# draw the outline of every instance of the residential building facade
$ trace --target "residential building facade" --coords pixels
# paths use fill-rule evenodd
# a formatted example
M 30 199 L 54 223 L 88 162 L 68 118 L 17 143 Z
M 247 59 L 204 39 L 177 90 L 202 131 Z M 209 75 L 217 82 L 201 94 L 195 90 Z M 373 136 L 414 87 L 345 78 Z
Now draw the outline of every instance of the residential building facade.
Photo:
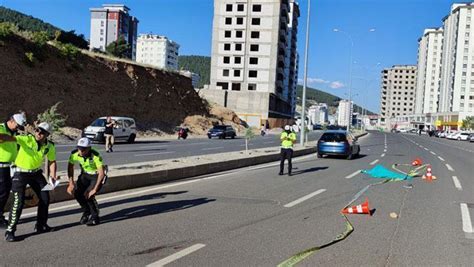
M 350 120 L 349 122 L 350 118 L 352 121 L 353 107 L 353 102 L 348 100 L 341 100 L 339 103 L 338 107 L 337 116 L 337 125 L 346 127 L 349 126 Z
M 380 122 L 382 127 L 390 127 L 390 119 L 399 116 L 411 114 L 415 113 L 415 96 L 416 88 L 417 66 L 413 65 L 395 65 L 390 68 L 384 69 L 382 72 L 381 117 Z
M 419 46 L 418 50 L 417 79 L 415 99 L 416 100 L 414 113 L 418 114 L 429 113 L 433 113 L 437 112 L 438 108 L 440 85 L 441 67 L 443 32 L 443 28 L 438 28 L 434 29 L 426 29 L 418 42 Z
M 164 69 L 173 70 L 178 70 L 178 61 L 179 51 L 180 45 L 164 36 L 157 35 L 151 34 L 140 34 L 138 38 L 137 47 L 136 61 L 142 63 L 151 65 L 155 67 Z
M 259 126 L 268 121 L 271 127 L 284 125 L 294 116 L 295 92 L 297 80 L 297 64 L 296 39 L 298 28 L 299 7 L 295 0 L 214 0 L 214 9 L 213 32 L 210 84 L 208 90 L 200 90 L 203 96 L 233 110 L 250 125 Z
M 180 73 L 180 74 L 185 76 L 191 79 L 192 84 L 194 88 L 198 88 L 199 87 L 200 79 L 200 75 L 196 73 L 194 73 L 190 71 L 184 70 L 182 70 L 178 72 Z
M 119 40 L 120 37 L 123 37 L 130 47 L 127 53 L 127 57 L 133 60 L 135 60 L 136 51 L 138 23 L 139 23 L 138 19 L 129 14 L 130 9 L 126 6 L 121 4 L 105 4 L 100 8 L 90 8 L 91 17 L 90 40 L 90 50 L 99 49 L 97 50 L 105 51 L 107 46 L 111 43 Z
M 308 110 L 308 115 L 310 119 L 310 121 L 312 125 L 319 124 L 324 124 L 328 122 L 328 108 L 327 104 L 323 103 L 320 104 L 314 105 L 312 105 Z

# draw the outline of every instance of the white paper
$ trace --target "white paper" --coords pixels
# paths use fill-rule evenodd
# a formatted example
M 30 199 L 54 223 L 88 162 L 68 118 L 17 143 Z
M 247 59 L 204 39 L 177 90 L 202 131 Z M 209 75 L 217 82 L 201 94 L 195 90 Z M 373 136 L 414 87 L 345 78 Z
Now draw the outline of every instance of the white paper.
M 60 183 L 59 179 L 55 180 L 54 181 L 52 177 L 49 177 L 48 185 L 47 183 L 42 189 L 42 191 L 51 191 L 55 189 L 59 184 Z

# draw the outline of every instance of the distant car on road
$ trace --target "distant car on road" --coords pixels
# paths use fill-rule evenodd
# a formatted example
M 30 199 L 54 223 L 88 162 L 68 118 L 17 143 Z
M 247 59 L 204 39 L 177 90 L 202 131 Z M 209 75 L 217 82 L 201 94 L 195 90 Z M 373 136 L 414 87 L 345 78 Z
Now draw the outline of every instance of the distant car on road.
M 469 137 L 469 141 L 472 142 L 474 142 L 474 133 L 471 133 Z
M 225 125 L 216 125 L 208 131 L 207 135 L 210 140 L 213 137 L 217 137 L 220 139 L 224 139 L 227 137 L 229 137 L 233 139 L 236 137 L 236 132 L 231 126 Z
M 319 159 L 325 155 L 339 155 L 347 157 L 347 159 L 352 159 L 360 154 L 360 147 L 356 139 L 351 133 L 344 130 L 331 130 L 323 133 L 323 134 L 318 141 L 317 146 L 317 155 Z
M 113 116 L 110 118 L 115 121 L 116 125 L 113 130 L 115 141 L 124 141 L 129 143 L 133 143 L 136 138 L 136 124 L 134 118 Z M 83 131 L 82 136 L 98 142 L 105 142 L 104 134 L 107 117 L 100 117 L 93 122 L 87 127 Z

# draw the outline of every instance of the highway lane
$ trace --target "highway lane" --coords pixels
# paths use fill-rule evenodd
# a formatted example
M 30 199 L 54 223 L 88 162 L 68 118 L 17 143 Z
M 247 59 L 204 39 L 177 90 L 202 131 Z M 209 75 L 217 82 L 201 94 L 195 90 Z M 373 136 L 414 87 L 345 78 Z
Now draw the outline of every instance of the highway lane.
M 219 153 L 245 150 L 245 140 L 242 136 L 235 139 L 215 139 L 199 138 L 183 140 L 159 140 L 155 141 L 145 140 L 137 140 L 135 144 L 117 143 L 114 147 L 114 153 L 106 153 L 103 144 L 95 144 L 92 146 L 99 150 L 103 156 L 105 161 L 110 165 L 117 165 L 158 160 Z M 270 134 L 262 137 L 257 136 L 249 142 L 249 149 L 253 149 L 280 146 L 279 135 L 274 135 Z M 75 148 L 75 143 L 69 144 L 58 144 L 57 148 L 58 162 L 60 170 L 67 168 L 67 161 L 71 151 Z M 310 141 L 318 139 L 322 132 L 310 132 L 308 138 Z
M 451 179 L 452 172 L 432 152 L 436 147 L 427 142 L 422 149 L 411 141 L 422 142 L 397 134 L 373 133 L 360 139 L 362 157 L 351 161 L 334 158 L 317 159 L 313 154 L 295 160 L 294 176 L 278 176 L 278 162 L 167 184 L 99 196 L 103 224 L 94 228 L 76 225 L 81 213 L 73 201 L 52 205 L 50 224 L 59 227 L 58 231 L 46 234 L 30 236 L 34 223 L 27 216 L 19 226 L 18 234 L 27 239 L 11 244 L 0 241 L 1 264 L 24 265 L 30 264 L 55 265 L 141 265 L 169 263 L 169 266 L 274 266 L 296 253 L 305 249 L 328 242 L 345 229 L 344 221 L 338 213 L 362 188 L 379 181 L 355 172 L 362 169 L 371 168 L 374 161 L 388 167 L 394 163 L 408 163 L 417 156 L 432 164 L 437 180 L 431 184 L 417 178 L 412 181 L 394 182 L 369 188 L 354 205 L 368 197 L 374 213 L 372 217 L 365 215 L 348 216 L 356 229 L 346 240 L 317 252 L 302 262 L 302 266 L 337 265 L 471 265 L 474 260 L 472 254 L 474 241 L 465 235 L 460 202 L 464 201 L 472 216 L 473 193 L 463 194 L 473 182 L 462 179 L 463 192 L 457 189 Z M 469 161 L 460 162 L 460 167 L 451 162 L 456 158 L 446 152 L 445 161 L 452 164 L 459 177 Z M 398 214 L 398 219 L 389 218 L 392 211 Z M 26 214 L 34 211 L 28 208 Z

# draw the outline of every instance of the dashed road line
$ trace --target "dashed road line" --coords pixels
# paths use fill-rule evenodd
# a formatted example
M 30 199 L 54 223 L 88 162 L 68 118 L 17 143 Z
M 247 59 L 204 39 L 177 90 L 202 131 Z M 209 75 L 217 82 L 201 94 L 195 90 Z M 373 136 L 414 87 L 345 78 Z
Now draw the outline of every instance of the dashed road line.
M 438 155 L 438 159 L 444 162 L 445 161 L 444 158 L 443 158 L 439 156 Z
M 204 148 L 200 150 L 207 150 L 205 151 L 210 150 L 215 150 L 225 148 L 223 147 L 213 147 L 209 148 Z
M 170 263 L 175 261 L 192 253 L 206 246 L 205 244 L 196 244 L 194 245 L 189 247 L 171 255 L 153 263 L 152 263 L 146 266 L 149 267 L 154 267 L 163 266 Z
M 384 152 L 381 156 L 381 157 L 385 157 L 386 154 Z
M 374 160 L 374 161 L 370 163 L 370 165 L 374 165 L 378 162 L 379 162 L 378 158 L 377 160 Z
M 361 170 L 359 170 L 345 177 L 346 179 L 350 179 L 361 173 Z
M 474 233 L 470 215 L 468 207 L 466 203 L 462 203 L 460 204 L 462 217 L 463 230 L 464 232 L 470 234 Z
M 457 176 L 452 176 L 453 181 L 455 186 L 458 190 L 462 190 L 462 187 L 460 182 Z
M 144 156 L 160 155 L 167 154 L 171 154 L 176 152 L 174 151 L 170 151 L 166 152 L 162 152 L 152 153 L 143 154 L 139 154 L 133 155 L 137 157 Z
M 450 166 L 452 165 L 446 164 L 447 169 L 453 172 L 454 172 L 454 169 Z
M 285 205 L 284 206 L 284 207 L 289 208 L 301 203 L 313 197 L 326 191 L 326 189 L 321 189 L 312 193 L 300 198 Z
M 429 151 L 429 149 L 428 148 L 424 148 L 424 150 Z
M 385 148 L 383 152 L 387 152 L 387 148 L 386 150 Z
M 429 152 L 433 155 L 437 155 L 435 152 L 431 151 Z

